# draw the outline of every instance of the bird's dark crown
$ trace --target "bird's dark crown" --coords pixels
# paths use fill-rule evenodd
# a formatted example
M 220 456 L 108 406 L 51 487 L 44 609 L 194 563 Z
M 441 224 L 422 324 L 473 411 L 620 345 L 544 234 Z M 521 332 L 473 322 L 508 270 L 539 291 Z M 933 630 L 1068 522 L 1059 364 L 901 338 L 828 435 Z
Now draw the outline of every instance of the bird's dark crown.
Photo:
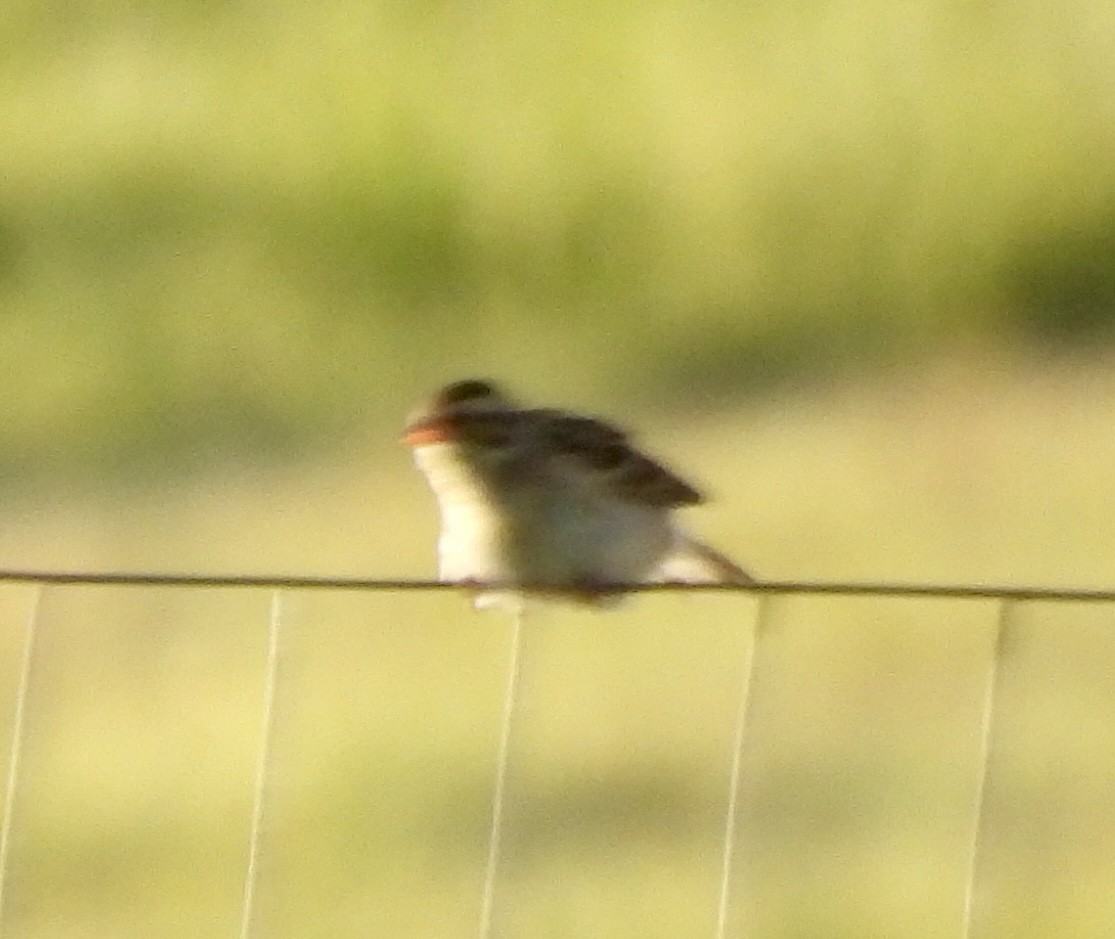
M 466 379 L 451 384 L 442 389 L 437 396 L 437 402 L 442 407 L 455 405 L 470 401 L 493 397 L 497 393 L 494 385 L 490 381 L 479 379 Z

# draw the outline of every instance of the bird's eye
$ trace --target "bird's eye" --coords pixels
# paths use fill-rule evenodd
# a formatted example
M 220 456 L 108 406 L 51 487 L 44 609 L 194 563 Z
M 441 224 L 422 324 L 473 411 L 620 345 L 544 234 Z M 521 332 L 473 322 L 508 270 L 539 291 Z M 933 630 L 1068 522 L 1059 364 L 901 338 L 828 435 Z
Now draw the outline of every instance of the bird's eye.
M 438 396 L 440 403 L 444 406 L 452 405 L 473 400 L 492 397 L 495 392 L 494 386 L 489 382 L 476 379 L 470 379 L 457 382 L 450 385 L 443 389 Z

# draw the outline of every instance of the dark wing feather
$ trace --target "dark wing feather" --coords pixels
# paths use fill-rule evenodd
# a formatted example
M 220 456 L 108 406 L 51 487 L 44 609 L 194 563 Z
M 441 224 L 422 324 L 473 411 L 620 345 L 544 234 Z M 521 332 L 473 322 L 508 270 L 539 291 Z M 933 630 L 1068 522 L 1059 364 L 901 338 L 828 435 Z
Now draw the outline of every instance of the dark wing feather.
M 633 447 L 622 431 L 599 420 L 551 410 L 536 410 L 531 412 L 532 423 L 544 438 L 543 442 L 557 462 L 567 461 L 590 473 L 595 483 L 618 498 L 633 502 L 667 508 L 699 503 L 704 499 L 696 489 L 652 459 Z

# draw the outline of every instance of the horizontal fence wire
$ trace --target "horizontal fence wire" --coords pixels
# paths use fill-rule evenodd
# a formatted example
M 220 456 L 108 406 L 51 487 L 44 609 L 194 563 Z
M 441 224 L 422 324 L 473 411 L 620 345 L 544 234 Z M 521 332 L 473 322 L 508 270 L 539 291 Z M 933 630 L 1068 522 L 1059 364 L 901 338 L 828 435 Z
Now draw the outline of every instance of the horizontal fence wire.
M 100 572 L 18 569 L 0 569 L 0 583 L 12 583 L 205 588 L 317 589 L 385 591 L 431 591 L 467 588 L 552 592 L 554 584 L 492 583 L 466 583 L 429 579 L 302 575 L 177 573 L 110 571 Z M 746 584 L 726 583 L 643 582 L 594 585 L 601 592 L 638 593 L 673 592 L 716 592 L 867 596 L 886 596 L 1099 602 L 1115 601 L 1115 588 L 1086 588 L 953 583 L 863 582 L 833 582 L 786 580 L 767 580 Z

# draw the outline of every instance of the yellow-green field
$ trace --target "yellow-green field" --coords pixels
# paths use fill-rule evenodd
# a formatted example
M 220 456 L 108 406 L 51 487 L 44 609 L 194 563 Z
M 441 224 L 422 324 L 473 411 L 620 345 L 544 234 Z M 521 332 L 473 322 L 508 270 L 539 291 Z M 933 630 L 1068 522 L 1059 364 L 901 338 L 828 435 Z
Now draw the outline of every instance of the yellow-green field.
M 6 42 L 0 77 L 0 371 L 9 376 L 0 431 L 0 481 L 206 467 L 215 456 L 308 453 L 343 436 L 362 415 L 393 416 L 413 387 L 477 368 L 534 374 L 539 390 L 690 407 L 738 402 L 750 392 L 917 356 L 955 342 L 1087 341 L 1112 334 L 1115 238 L 1115 12 L 1108 0 L 1018 0 L 1002 7 L 931 0 L 758 4 L 672 0 L 654 4 L 392 4 L 354 0 L 99 5 L 61 18 L 49 4 L 12 0 L 0 16 Z
M 998 609 L 991 602 L 780 598 L 770 601 L 759 647 L 751 648 L 758 600 L 744 596 L 639 597 L 612 614 L 546 607 L 526 623 L 523 698 L 513 748 L 498 918 L 507 937 L 710 937 L 714 930 L 732 738 L 744 663 L 755 653 L 751 722 L 744 763 L 731 935 L 753 937 L 959 936 L 979 769 L 980 725 Z M 672 424 L 641 419 L 642 439 L 680 467 L 690 467 L 719 498 L 693 516 L 694 527 L 767 577 L 943 579 L 1110 586 L 1115 535 L 1109 472 L 1115 458 L 1115 379 L 1108 363 L 1047 367 L 972 355 L 832 391 Z M 14 937 L 220 936 L 238 934 L 260 721 L 269 601 L 266 592 L 54 587 L 43 592 L 5 894 L 4 933 Z M 497 614 L 476 615 L 457 594 L 288 593 L 283 605 L 272 761 L 263 824 L 254 936 L 450 937 L 475 935 L 510 624 Z M 1115 610 L 1101 605 L 1025 604 L 1014 609 L 1001 666 L 972 934 L 993 937 L 1107 936 L 1115 922 L 1115 809 L 1109 796 L 1115 779 Z M 101 568 L 429 575 L 435 522 L 432 502 L 386 423 L 370 423 L 366 445 L 331 463 L 269 473 L 229 473 L 141 493 L 58 493 L 54 504 L 7 505 L 0 534 L 0 564 Z M 30 589 L 10 585 L 1 591 L 4 663 L 0 701 L 11 712 Z

